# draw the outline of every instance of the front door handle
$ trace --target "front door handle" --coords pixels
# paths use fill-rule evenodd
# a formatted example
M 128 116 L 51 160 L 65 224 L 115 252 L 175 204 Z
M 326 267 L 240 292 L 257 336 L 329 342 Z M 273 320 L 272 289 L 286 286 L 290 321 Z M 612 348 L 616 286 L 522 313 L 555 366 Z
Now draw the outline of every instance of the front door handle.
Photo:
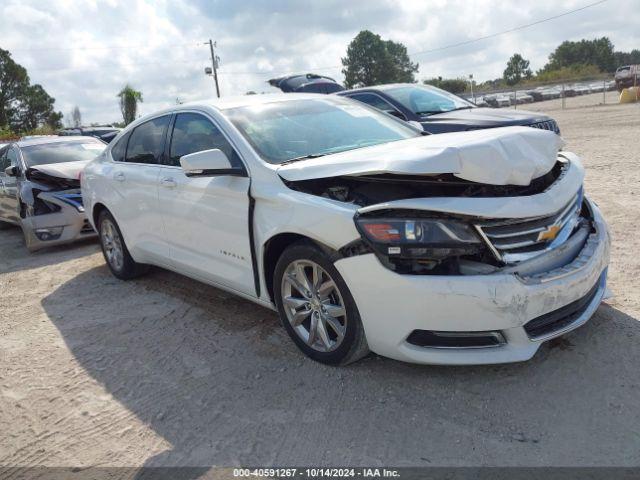
M 125 177 L 126 178 L 123 172 L 116 172 L 113 176 L 114 180 L 121 182 L 125 181 Z
M 173 188 L 177 187 L 177 183 L 173 178 L 169 177 L 165 178 L 164 177 L 161 181 L 161 185 L 167 188 Z

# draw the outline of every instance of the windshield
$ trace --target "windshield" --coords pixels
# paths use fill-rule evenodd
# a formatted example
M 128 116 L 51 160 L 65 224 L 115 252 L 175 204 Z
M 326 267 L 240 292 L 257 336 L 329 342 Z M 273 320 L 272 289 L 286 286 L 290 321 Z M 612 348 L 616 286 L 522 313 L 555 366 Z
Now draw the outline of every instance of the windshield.
M 368 146 L 397 141 L 414 137 L 420 137 L 420 133 L 402 122 L 371 108 L 347 99 L 322 97 L 317 99 L 290 100 L 229 109 L 224 112 L 231 121 L 264 159 L 270 163 L 278 164 L 295 159 L 321 156 Z
M 27 167 L 28 168 L 38 165 L 69 162 L 87 160 L 92 160 L 103 151 L 106 145 L 97 141 L 84 140 L 79 141 L 42 144 L 20 147 Z
M 435 87 L 423 85 L 413 85 L 386 89 L 385 88 L 384 92 L 408 109 L 419 115 L 425 115 L 446 112 L 458 109 L 476 107 L 473 103 L 467 101 L 455 95 Z

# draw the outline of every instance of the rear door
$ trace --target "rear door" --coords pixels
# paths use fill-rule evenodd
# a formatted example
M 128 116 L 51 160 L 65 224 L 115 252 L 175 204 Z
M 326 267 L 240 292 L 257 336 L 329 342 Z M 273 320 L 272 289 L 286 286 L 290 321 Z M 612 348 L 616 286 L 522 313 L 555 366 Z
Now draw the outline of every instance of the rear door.
M 180 157 L 195 152 L 217 148 L 224 152 L 234 167 L 241 167 L 246 170 L 233 145 L 211 118 L 196 112 L 181 112 L 175 116 L 168 147 L 168 165 L 162 167 L 159 179 L 159 195 L 163 217 L 165 234 L 170 247 L 172 264 L 180 271 L 208 281 L 221 284 L 250 295 L 255 295 L 248 222 L 249 216 L 249 176 L 229 176 L 187 177 L 180 167 Z
M 134 128 L 129 135 L 119 140 L 112 150 L 114 166 L 110 173 L 115 194 L 114 204 L 109 206 L 121 230 L 128 248 L 135 260 L 139 262 L 168 263 L 169 251 L 163 235 L 162 220 L 158 196 L 158 180 L 166 135 L 171 115 L 164 115 L 147 121 Z M 120 145 L 123 141 L 127 145 Z
M 10 166 L 19 166 L 18 158 L 20 153 L 15 145 L 6 148 L 0 157 L 0 218 L 12 222 L 18 223 L 19 221 L 17 191 L 17 177 L 5 176 L 4 169 Z M 18 175 L 22 174 L 21 170 Z

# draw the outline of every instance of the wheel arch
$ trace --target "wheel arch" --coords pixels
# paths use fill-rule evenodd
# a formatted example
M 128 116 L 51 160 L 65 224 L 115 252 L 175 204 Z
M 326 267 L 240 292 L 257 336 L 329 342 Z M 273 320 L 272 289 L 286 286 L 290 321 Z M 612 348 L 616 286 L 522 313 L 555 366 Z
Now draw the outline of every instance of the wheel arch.
M 109 211 L 109 209 L 103 203 L 97 202 L 92 207 L 91 217 L 94 226 L 97 232 L 98 224 L 98 219 L 100 215 L 103 210 Z
M 339 252 L 328 246 L 310 237 L 303 234 L 291 232 L 282 232 L 271 237 L 262 245 L 262 259 L 263 279 L 269 299 L 274 302 L 273 276 L 275 271 L 276 265 L 280 257 L 287 248 L 295 243 L 306 242 L 318 248 L 329 255 L 333 259 L 340 257 Z

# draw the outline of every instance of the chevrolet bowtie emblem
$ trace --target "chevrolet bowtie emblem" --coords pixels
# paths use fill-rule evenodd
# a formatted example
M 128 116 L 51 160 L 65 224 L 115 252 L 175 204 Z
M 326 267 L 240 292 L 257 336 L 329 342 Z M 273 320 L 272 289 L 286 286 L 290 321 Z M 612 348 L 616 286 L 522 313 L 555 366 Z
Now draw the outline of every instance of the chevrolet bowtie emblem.
M 550 241 L 555 239 L 558 234 L 559 230 L 560 232 L 561 227 L 557 225 L 553 225 L 551 226 L 550 226 L 545 230 L 539 233 L 537 240 L 538 241 Z

